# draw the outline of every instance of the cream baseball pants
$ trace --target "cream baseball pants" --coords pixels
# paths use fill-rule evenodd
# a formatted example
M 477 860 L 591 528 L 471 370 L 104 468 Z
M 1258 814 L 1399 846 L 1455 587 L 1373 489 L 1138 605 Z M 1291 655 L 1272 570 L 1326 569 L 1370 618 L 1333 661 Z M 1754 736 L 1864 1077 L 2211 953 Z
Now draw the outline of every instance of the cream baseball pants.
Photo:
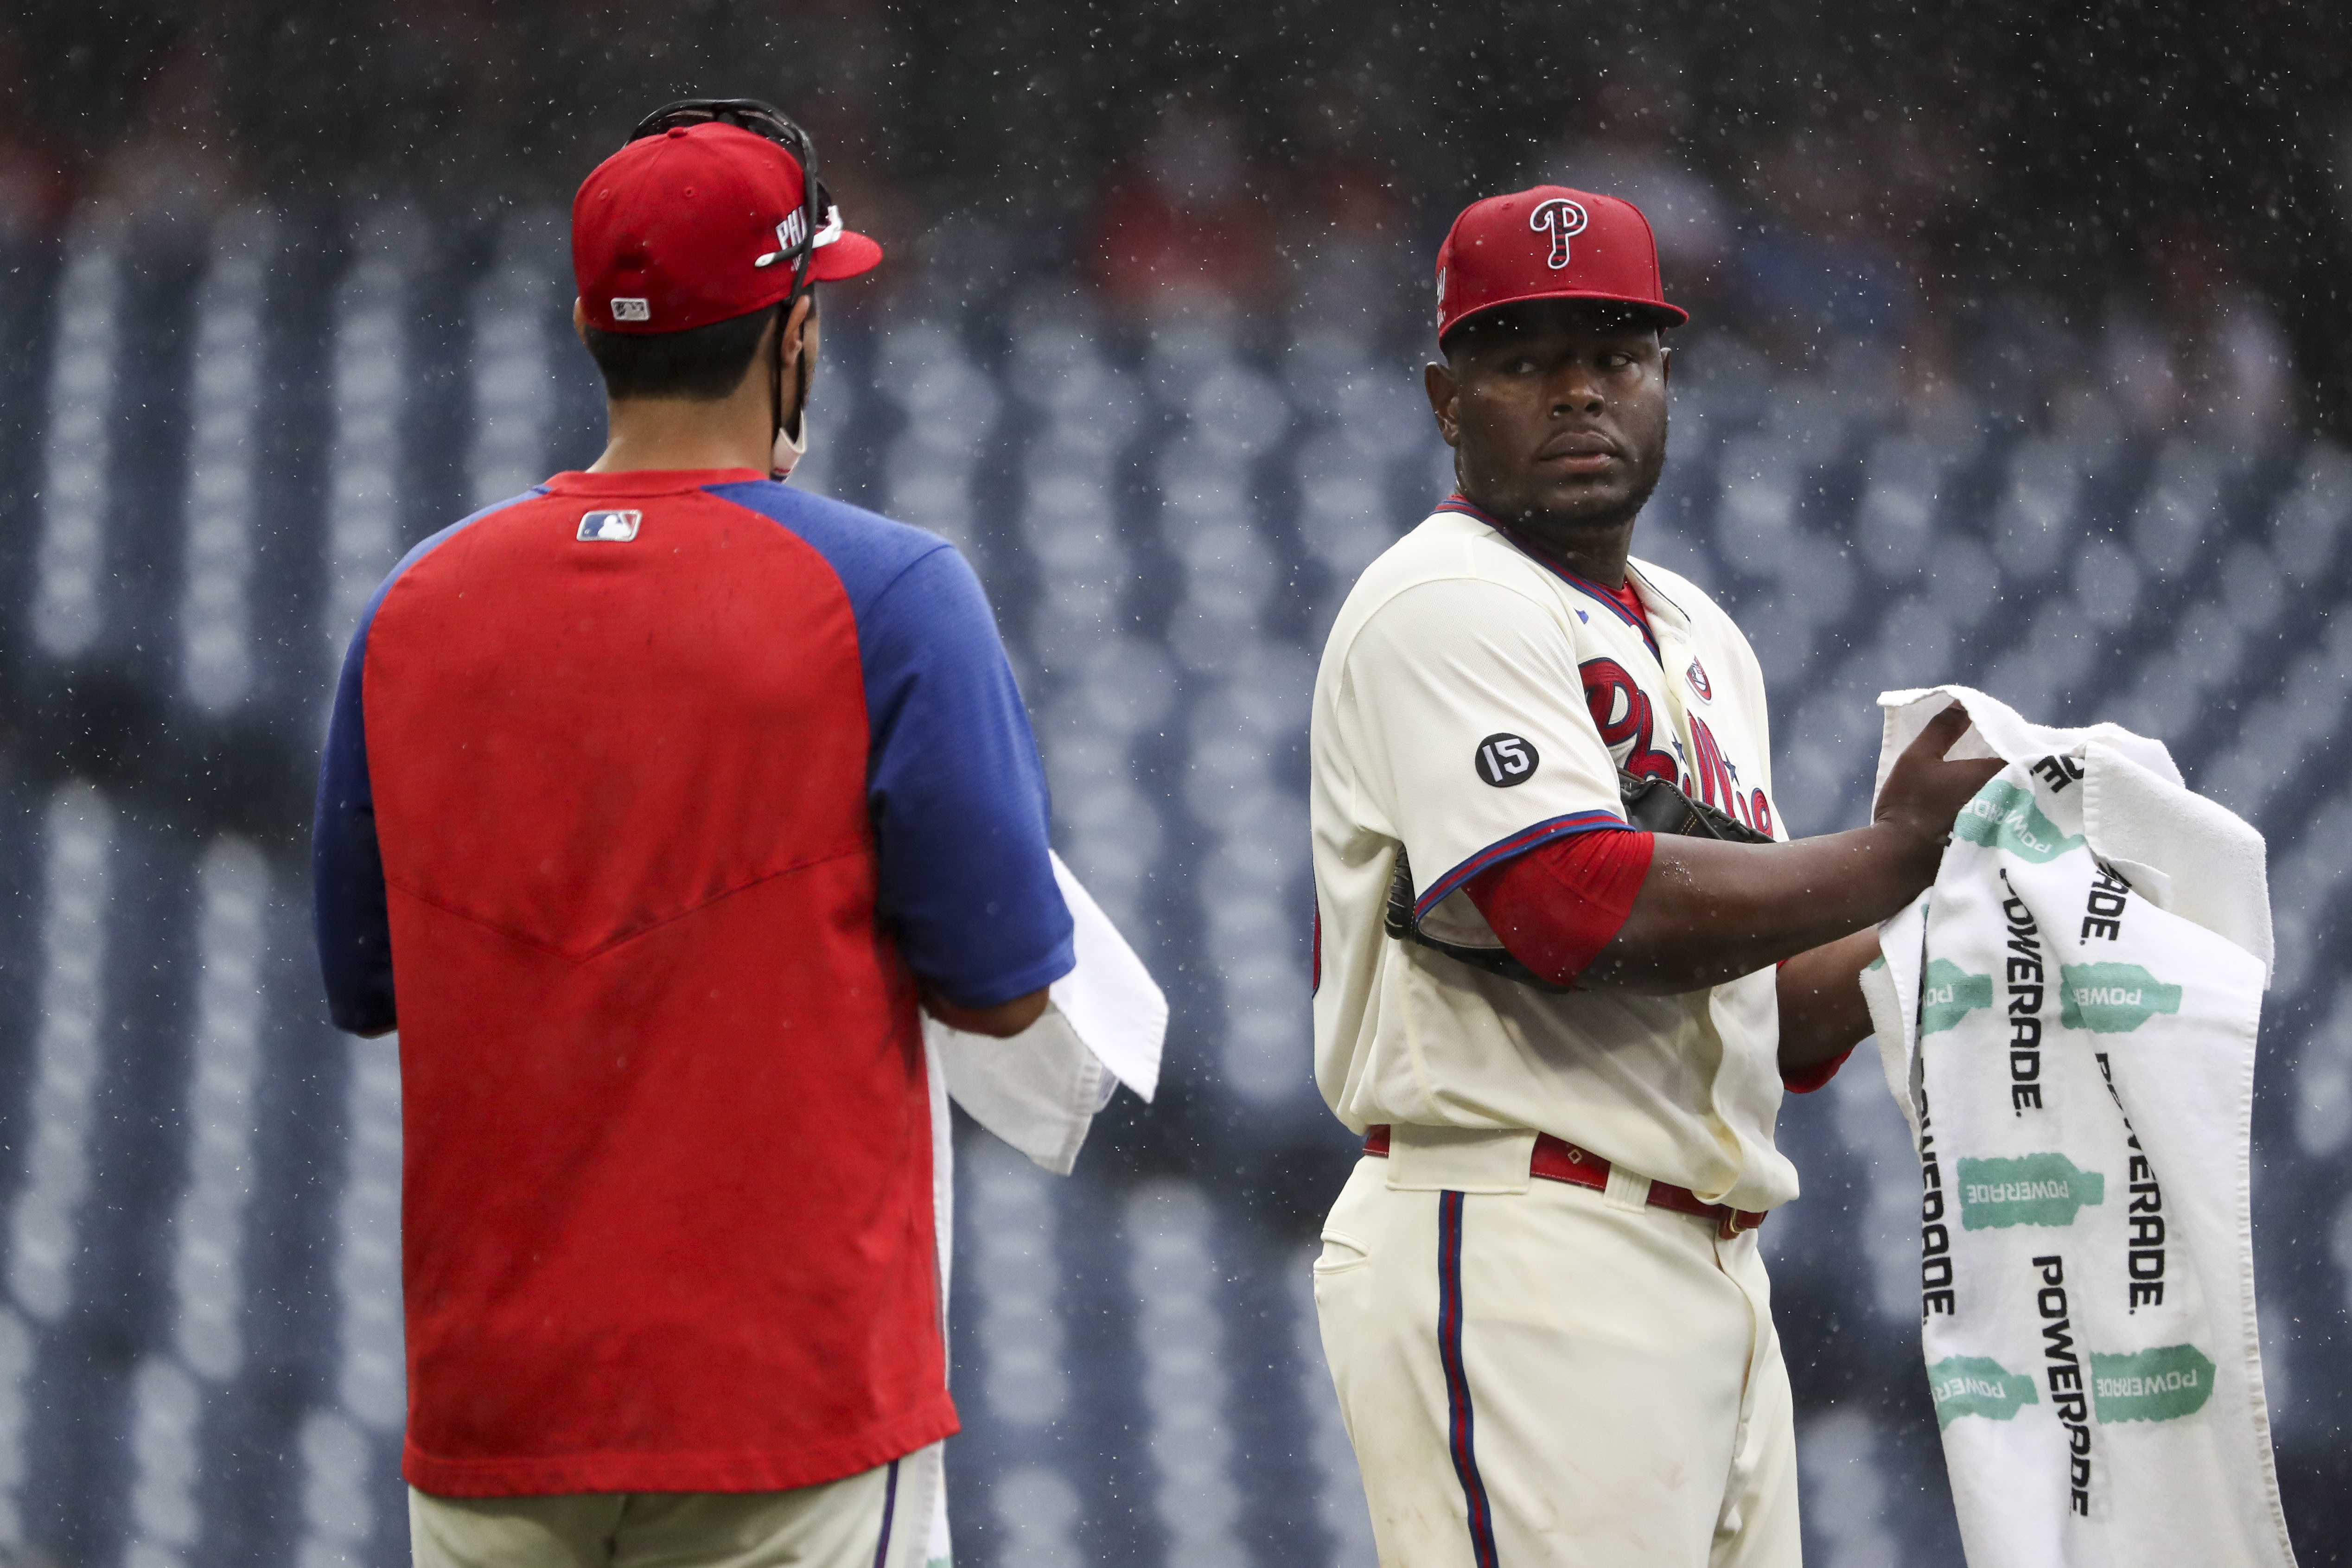
M 416 1568 L 924 1568 L 938 1511 L 942 1447 L 935 1444 L 887 1465 L 824 1485 L 765 1493 L 598 1493 L 454 1500 L 409 1489 L 412 1549 Z
M 1754 1231 L 1726 1239 L 1710 1222 L 1643 1204 L 1646 1179 L 1614 1184 L 1609 1193 L 1527 1176 L 1527 1140 L 1504 1134 L 1488 1152 L 1456 1144 L 1436 1160 L 1414 1158 L 1399 1126 L 1396 1156 L 1361 1158 L 1328 1219 L 1313 1282 L 1323 1341 L 1363 1479 L 1381 1568 L 1797 1568 L 1801 1556 L 1791 1400 Z

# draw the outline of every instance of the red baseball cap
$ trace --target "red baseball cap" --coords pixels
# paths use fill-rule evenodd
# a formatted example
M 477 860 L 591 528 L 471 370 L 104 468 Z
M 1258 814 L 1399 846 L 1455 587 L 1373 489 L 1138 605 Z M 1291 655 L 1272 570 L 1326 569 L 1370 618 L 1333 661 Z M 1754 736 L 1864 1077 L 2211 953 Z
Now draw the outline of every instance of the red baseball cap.
M 591 326 L 624 334 L 656 334 L 689 330 L 757 310 L 785 299 L 793 286 L 793 249 L 803 217 L 803 173 L 797 160 L 783 146 L 734 125 L 709 121 L 632 141 L 593 170 L 576 194 L 572 210 L 572 245 L 576 287 Z M 842 228 L 837 208 L 828 208 L 817 231 L 807 278 L 829 282 L 861 275 L 879 262 L 883 251 L 871 238 Z
M 1667 327 L 1687 322 L 1689 313 L 1664 300 L 1655 243 L 1650 226 L 1637 208 L 1622 199 L 1552 185 L 1476 201 L 1459 215 L 1441 247 L 1436 264 L 1439 339 L 1474 314 L 1513 303 L 1541 299 L 1589 300 L 1626 304 L 1654 312 Z

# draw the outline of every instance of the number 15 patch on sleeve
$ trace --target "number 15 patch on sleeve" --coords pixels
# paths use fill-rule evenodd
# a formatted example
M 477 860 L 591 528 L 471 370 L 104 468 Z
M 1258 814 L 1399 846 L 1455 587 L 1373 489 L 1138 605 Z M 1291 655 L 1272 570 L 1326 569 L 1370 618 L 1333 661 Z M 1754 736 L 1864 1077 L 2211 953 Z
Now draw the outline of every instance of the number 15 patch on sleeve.
M 1479 742 L 1473 763 L 1481 780 L 1496 788 L 1511 787 L 1526 783 L 1535 775 L 1540 757 L 1535 746 L 1524 738 L 1508 732 L 1496 732 Z

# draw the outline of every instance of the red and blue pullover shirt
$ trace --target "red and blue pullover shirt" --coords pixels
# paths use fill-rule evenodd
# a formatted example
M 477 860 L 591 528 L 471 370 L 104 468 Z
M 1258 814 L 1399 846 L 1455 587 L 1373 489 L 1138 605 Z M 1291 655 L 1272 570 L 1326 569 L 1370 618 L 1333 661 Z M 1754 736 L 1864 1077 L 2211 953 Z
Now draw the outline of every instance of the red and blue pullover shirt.
M 1071 922 L 1047 860 L 1047 799 L 1028 721 L 980 584 L 954 549 L 925 532 L 740 471 L 568 473 L 420 544 L 376 593 L 345 658 L 321 769 L 314 847 L 317 936 L 334 1022 L 363 1035 L 398 1027 L 404 1098 L 404 1269 L 410 1408 L 403 1473 L 420 1489 L 446 1496 L 798 1488 L 866 1470 L 952 1433 L 936 1279 L 928 1094 L 914 980 L 975 1008 L 1034 992 L 1072 968 Z

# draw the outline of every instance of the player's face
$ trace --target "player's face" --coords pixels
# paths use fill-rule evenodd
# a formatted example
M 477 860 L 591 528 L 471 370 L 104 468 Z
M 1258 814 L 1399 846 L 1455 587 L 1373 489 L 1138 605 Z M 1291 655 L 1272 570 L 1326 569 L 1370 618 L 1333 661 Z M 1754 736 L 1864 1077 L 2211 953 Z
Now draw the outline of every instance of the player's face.
M 1629 525 L 1658 481 L 1666 440 L 1668 356 L 1654 326 L 1619 308 L 1585 301 L 1541 300 L 1507 309 L 1466 326 L 1452 343 L 1446 363 L 1428 366 L 1427 388 L 1443 436 L 1455 450 L 1463 493 L 1490 514 L 1549 532 Z

